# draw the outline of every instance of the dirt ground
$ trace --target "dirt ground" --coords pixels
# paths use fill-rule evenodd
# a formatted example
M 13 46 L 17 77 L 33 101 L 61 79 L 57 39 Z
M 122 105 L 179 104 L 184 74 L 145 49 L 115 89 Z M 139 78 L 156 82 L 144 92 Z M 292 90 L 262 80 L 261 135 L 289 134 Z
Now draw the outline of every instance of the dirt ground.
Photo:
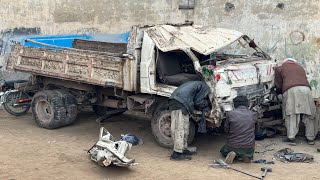
M 234 171 L 225 169 L 215 169 L 207 166 L 214 160 L 221 158 L 219 151 L 220 147 L 224 144 L 225 136 L 220 136 L 198 135 L 193 145 L 198 148 L 198 152 L 191 161 L 174 162 L 169 160 L 171 150 L 159 147 L 155 142 L 152 135 L 149 120 L 145 118 L 132 113 L 129 113 L 111 118 L 110 122 L 103 125 L 117 138 L 122 133 L 133 133 L 143 139 L 144 144 L 140 146 L 136 146 L 129 152 L 129 156 L 136 159 L 139 164 L 136 166 L 128 168 L 112 167 L 100 167 L 96 163 L 91 162 L 86 152 L 97 140 L 100 125 L 95 122 L 96 116 L 92 113 L 84 113 L 79 115 L 78 120 L 73 126 L 63 128 L 55 130 L 48 130 L 37 127 L 30 114 L 20 117 L 15 117 L 8 114 L 3 110 L 0 110 L 0 179 L 73 179 L 117 180 L 118 179 L 255 179 Z M 255 175 L 260 176 L 261 172 L 260 167 L 271 167 L 274 171 L 268 174 L 266 179 L 320 179 L 320 153 L 316 153 L 316 147 L 320 146 L 319 139 L 314 146 L 309 146 L 301 139 L 297 146 L 289 146 L 281 142 L 281 137 L 256 142 L 256 151 L 263 151 L 265 146 L 270 146 L 266 149 L 274 149 L 263 154 L 259 153 L 255 154 L 255 159 L 262 159 L 272 160 L 272 155 L 275 151 L 286 147 L 290 147 L 297 152 L 304 152 L 314 155 L 315 162 L 311 163 L 293 163 L 287 164 L 276 161 L 274 165 L 249 164 L 235 163 L 233 167 L 243 170 Z

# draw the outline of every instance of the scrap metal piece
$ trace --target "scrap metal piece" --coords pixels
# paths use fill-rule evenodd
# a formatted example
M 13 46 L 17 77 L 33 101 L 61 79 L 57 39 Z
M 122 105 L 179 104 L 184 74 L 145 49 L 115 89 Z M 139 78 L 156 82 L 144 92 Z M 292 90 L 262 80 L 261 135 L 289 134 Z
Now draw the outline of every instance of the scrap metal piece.
M 220 159 L 216 160 L 214 160 L 213 164 L 207 164 L 211 167 L 216 168 L 221 168 L 230 169 L 235 171 L 246 175 L 252 177 L 259 179 L 261 179 L 261 177 L 256 176 L 240 170 L 234 168 L 227 164 L 224 160 Z
M 292 149 L 288 148 L 285 148 L 278 151 L 274 154 L 274 158 L 279 161 L 286 163 L 293 162 L 300 162 L 309 163 L 314 161 L 314 156 L 306 153 L 295 153 Z
M 126 167 L 132 166 L 137 164 L 134 159 L 130 159 L 126 157 L 127 152 L 131 149 L 132 145 L 132 144 L 122 140 L 116 141 L 115 141 L 113 136 L 103 127 L 101 127 L 99 136 L 99 140 L 92 146 L 88 152 L 92 161 L 96 162 L 101 166 L 106 166 L 113 165 L 117 166 Z

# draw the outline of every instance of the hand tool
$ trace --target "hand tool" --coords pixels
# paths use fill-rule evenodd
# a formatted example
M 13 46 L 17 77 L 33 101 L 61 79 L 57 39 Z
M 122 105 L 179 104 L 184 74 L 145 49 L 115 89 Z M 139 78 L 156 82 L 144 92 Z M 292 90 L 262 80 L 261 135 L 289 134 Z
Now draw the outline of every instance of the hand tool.
M 224 161 L 221 159 L 217 160 L 215 160 L 213 164 L 209 164 L 210 167 L 219 168 L 224 168 L 233 170 L 237 172 L 239 172 L 248 176 L 253 177 L 259 179 L 260 179 L 262 178 L 254 175 L 252 175 L 250 174 L 240 170 L 233 168 Z
M 263 171 L 263 173 L 261 177 L 261 180 L 263 180 L 265 177 L 267 173 L 268 172 L 272 172 L 272 168 L 264 167 L 260 169 L 262 170 L 260 171 Z

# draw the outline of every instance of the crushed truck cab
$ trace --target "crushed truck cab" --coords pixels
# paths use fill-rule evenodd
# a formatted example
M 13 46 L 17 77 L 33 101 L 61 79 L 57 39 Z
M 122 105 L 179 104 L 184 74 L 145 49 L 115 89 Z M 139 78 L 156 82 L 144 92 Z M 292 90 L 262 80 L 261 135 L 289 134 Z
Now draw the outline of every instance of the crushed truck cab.
M 101 42 L 75 39 L 73 43 L 73 48 L 56 47 L 42 44 L 51 48 L 26 47 L 18 44 L 13 48 L 7 63 L 7 68 L 32 74 L 32 80 L 28 86 L 38 91 L 33 98 L 32 105 L 33 118 L 40 127 L 52 129 L 72 124 L 76 119 L 76 112 L 75 107 L 86 106 L 92 106 L 94 111 L 99 115 L 105 115 L 118 109 L 141 110 L 151 117 L 152 132 L 159 144 L 164 147 L 172 147 L 172 142 L 170 128 L 171 121 L 168 106 L 168 99 L 174 90 L 185 82 L 192 81 L 205 81 L 211 89 L 210 101 L 212 109 L 206 118 L 211 127 L 219 127 L 227 112 L 233 109 L 232 99 L 239 95 L 246 95 L 250 101 L 250 108 L 261 115 L 271 107 L 276 104 L 273 100 L 273 68 L 277 64 L 247 36 L 237 31 L 219 28 L 196 26 L 190 24 L 178 25 L 133 26 L 127 43 Z M 192 142 L 195 132 L 195 127 L 200 117 L 201 112 L 196 111 L 191 116 L 190 131 L 188 143 Z
M 232 100 L 238 95 L 246 95 L 250 100 L 250 106 L 260 113 L 268 109 L 266 106 L 262 107 L 262 103 L 266 104 L 273 99 L 273 95 L 271 91 L 273 87 L 273 78 L 274 74 L 273 69 L 276 65 L 266 53 L 256 46 L 254 42 L 247 36 L 239 32 L 231 30 L 219 28 L 190 26 L 178 27 L 166 25 L 162 26 L 158 26 L 147 29 L 144 34 L 141 57 L 141 72 L 140 77 L 142 93 L 153 94 L 161 96 L 169 97 L 175 88 L 187 81 L 198 80 L 205 80 L 211 88 L 212 92 L 211 103 L 212 101 L 212 118 L 208 117 L 208 121 L 212 122 L 215 126 L 219 126 L 226 112 L 233 109 L 233 105 Z

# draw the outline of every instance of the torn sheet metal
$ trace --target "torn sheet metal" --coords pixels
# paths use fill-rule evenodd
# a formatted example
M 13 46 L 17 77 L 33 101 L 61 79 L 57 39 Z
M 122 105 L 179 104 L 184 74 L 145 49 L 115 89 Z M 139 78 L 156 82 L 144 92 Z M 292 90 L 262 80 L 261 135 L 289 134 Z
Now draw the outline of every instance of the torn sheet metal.
M 169 25 L 160 25 L 147 29 L 146 32 L 155 43 L 160 50 L 165 52 L 174 50 L 185 49 L 190 48 L 202 54 L 207 55 L 220 49 L 234 42 L 240 38 L 244 35 L 240 32 L 232 30 L 220 28 L 207 27 L 193 26 L 185 26 L 177 27 Z
M 137 164 L 134 159 L 130 159 L 126 157 L 127 153 L 131 148 L 132 147 L 132 143 L 136 144 L 140 144 L 139 143 L 137 139 L 137 143 L 135 143 L 134 138 L 132 142 L 132 135 L 128 135 L 126 139 L 122 139 L 118 141 L 115 141 L 114 137 L 103 127 L 101 127 L 100 130 L 99 139 L 88 152 L 90 155 L 91 160 L 98 163 L 99 165 L 104 166 L 114 165 L 116 166 L 127 167 L 132 166 Z M 129 142 L 127 141 L 130 140 Z

